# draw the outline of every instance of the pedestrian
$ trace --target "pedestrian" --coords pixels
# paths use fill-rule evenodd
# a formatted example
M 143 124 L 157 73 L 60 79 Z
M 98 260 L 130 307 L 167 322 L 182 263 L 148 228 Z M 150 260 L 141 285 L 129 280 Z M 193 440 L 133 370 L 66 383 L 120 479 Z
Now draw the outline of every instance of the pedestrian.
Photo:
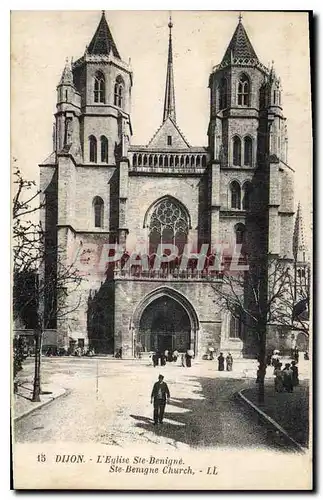
M 290 365 L 289 363 L 286 363 L 283 372 L 283 385 L 286 391 L 290 393 L 293 392 L 293 383 L 292 379 L 293 375 L 293 371 L 291 370 Z
M 297 364 L 299 361 L 299 349 L 296 347 L 295 346 L 294 353 L 294 358 Z
M 266 365 L 269 366 L 271 365 L 272 361 L 272 353 L 268 353 L 266 357 Z
M 274 351 L 274 353 L 272 357 L 272 365 L 274 366 L 274 370 L 277 367 L 280 362 L 279 356 L 277 352 L 278 351 Z
M 209 350 L 208 348 L 210 355 L 209 353 L 209 357 L 208 359 L 213 361 L 214 359 L 214 349 L 213 347 L 209 347 Z
M 296 361 L 292 361 L 291 365 L 291 369 L 293 373 L 292 376 L 292 381 L 293 387 L 299 385 L 299 374 L 297 365 Z
M 276 368 L 274 370 L 274 374 L 275 378 L 274 382 L 275 386 L 275 391 L 278 392 L 282 392 L 284 388 L 283 381 L 283 373 L 281 367 L 282 369 L 282 363 L 278 363 Z
M 153 415 L 154 425 L 161 424 L 163 423 L 164 412 L 165 410 L 166 402 L 169 403 L 170 393 L 167 385 L 164 381 L 164 376 L 160 374 L 158 378 L 158 381 L 154 384 L 151 395 L 151 401 L 154 405 L 154 410 Z
M 165 360 L 168 360 L 169 352 L 167 349 L 164 351 L 164 354 Z
M 176 362 L 178 358 L 179 354 L 177 350 L 176 349 L 173 353 L 173 361 Z
M 153 365 L 155 368 L 158 364 L 158 360 L 157 353 L 155 352 L 152 353 L 152 359 Z
M 164 353 L 162 353 L 160 354 L 161 366 L 165 366 L 166 364 L 166 357 Z
M 140 348 L 139 343 L 136 343 L 135 346 L 134 352 L 135 358 L 139 359 L 140 357 Z
M 185 367 L 185 357 L 183 352 L 181 355 L 181 366 L 184 367 Z
M 189 351 L 188 349 L 185 355 L 185 359 L 186 365 L 187 367 L 191 367 L 191 365 L 192 359 L 194 354 L 192 350 L 190 349 Z
M 224 371 L 224 362 L 225 360 L 222 352 L 220 352 L 220 354 L 218 358 L 217 357 L 218 361 L 218 371 Z
M 228 371 L 232 371 L 233 363 L 233 358 L 231 354 L 232 353 L 228 353 L 227 357 L 226 358 L 226 370 Z
M 116 353 L 115 356 L 116 359 L 121 359 L 122 357 L 122 348 L 119 348 Z

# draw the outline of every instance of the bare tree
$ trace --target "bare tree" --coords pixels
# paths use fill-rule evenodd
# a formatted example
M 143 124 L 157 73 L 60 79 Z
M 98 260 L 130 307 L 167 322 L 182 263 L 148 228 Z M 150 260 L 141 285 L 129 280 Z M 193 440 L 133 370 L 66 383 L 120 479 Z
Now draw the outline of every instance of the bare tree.
M 39 221 L 40 210 L 45 207 L 45 203 L 39 201 L 40 190 L 37 190 L 35 181 L 25 180 L 14 160 L 14 183 L 15 191 L 13 202 L 13 310 L 14 318 L 21 318 L 31 326 L 34 331 L 35 341 L 35 367 L 33 401 L 40 401 L 40 374 L 41 352 L 43 333 L 49 327 L 52 322 L 68 317 L 73 321 L 73 313 L 79 308 L 81 301 L 81 293 L 77 293 L 83 278 L 76 267 L 74 262 L 68 262 L 65 253 L 55 245 L 46 245 L 46 234 Z M 72 304 L 69 299 L 70 296 L 78 297 Z M 45 265 L 51 261 L 51 265 Z
M 39 199 L 40 191 L 36 186 L 36 182 L 24 179 L 17 165 L 17 159 L 14 159 L 13 185 L 14 189 L 14 194 L 12 206 L 13 223 L 12 225 L 13 247 L 13 262 L 14 272 L 17 273 L 32 271 L 36 268 L 39 260 L 39 255 L 41 243 L 41 235 L 42 229 L 38 218 L 39 211 L 43 206 Z
M 266 260 L 266 266 L 258 268 L 258 273 L 256 267 L 252 270 L 241 272 L 237 271 L 233 272 L 226 268 L 222 274 L 222 284 L 212 285 L 216 295 L 215 301 L 220 308 L 228 311 L 248 328 L 252 330 L 258 346 L 258 356 L 259 368 L 258 372 L 259 390 L 259 403 L 264 402 L 264 384 L 266 372 L 266 343 L 267 325 L 274 324 L 299 330 L 308 335 L 308 322 L 295 314 L 296 305 L 298 300 L 295 295 L 295 276 L 293 262 L 269 255 Z M 303 288 L 304 299 L 308 301 L 308 289 Z M 267 269 L 266 276 L 259 269 Z

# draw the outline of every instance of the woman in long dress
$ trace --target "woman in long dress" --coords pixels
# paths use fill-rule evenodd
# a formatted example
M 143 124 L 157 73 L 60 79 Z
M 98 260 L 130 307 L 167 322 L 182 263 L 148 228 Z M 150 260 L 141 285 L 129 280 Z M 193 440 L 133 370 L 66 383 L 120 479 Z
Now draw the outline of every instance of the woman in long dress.
M 275 391 L 278 392 L 283 392 L 284 387 L 283 382 L 283 373 L 281 368 L 282 366 L 281 362 L 280 364 L 279 362 L 274 370 L 274 374 L 275 378 L 274 382 L 275 386 Z
M 290 363 L 286 363 L 283 372 L 283 384 L 286 391 L 290 393 L 293 392 L 293 381 L 292 376 L 293 378 L 293 372 L 290 367 Z
M 228 353 L 227 357 L 226 358 L 226 370 L 228 371 L 232 371 L 233 363 L 233 358 L 231 354 L 232 353 Z

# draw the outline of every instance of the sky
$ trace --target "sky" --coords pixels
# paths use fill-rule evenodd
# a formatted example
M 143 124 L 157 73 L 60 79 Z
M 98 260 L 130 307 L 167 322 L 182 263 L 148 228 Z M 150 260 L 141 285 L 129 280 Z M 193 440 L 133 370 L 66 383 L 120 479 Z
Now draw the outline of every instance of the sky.
M 101 11 L 13 11 L 11 17 L 11 134 L 12 142 L 11 155 L 17 159 L 19 166 L 26 176 L 38 181 L 38 165 L 52 152 L 52 131 L 56 102 L 56 89 L 67 57 L 76 59 L 82 56 L 96 29 L 101 17 Z M 306 240 L 310 244 L 311 230 L 312 142 L 308 21 L 306 12 L 256 12 L 242 12 L 242 21 L 260 61 L 268 67 L 273 60 L 276 73 L 281 77 L 283 92 L 283 109 L 287 119 L 289 139 L 289 164 L 295 171 L 295 205 L 300 201 L 302 205 Z M 220 63 L 238 22 L 239 11 L 172 11 L 174 67 L 177 123 L 191 145 L 207 145 L 207 131 L 209 116 L 209 99 L 208 78 L 213 66 Z M 162 122 L 168 43 L 168 23 L 169 11 L 114 11 L 106 11 L 106 18 L 122 59 L 128 62 L 130 57 L 134 77 L 131 116 L 133 131 L 132 144 L 147 144 Z

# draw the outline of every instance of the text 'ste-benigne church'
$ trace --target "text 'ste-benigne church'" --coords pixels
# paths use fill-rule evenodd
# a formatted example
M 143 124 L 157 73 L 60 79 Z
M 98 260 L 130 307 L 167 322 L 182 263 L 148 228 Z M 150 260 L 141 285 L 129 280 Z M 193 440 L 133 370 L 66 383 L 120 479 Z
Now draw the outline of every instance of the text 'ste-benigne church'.
M 210 346 L 239 355 L 255 355 L 254 332 L 250 331 L 227 311 L 219 309 L 215 302 L 214 284 L 222 279 L 191 268 L 180 270 L 173 264 L 156 269 L 122 268 L 122 260 L 107 272 L 102 263 L 105 245 L 116 243 L 129 252 L 136 248 L 149 255 L 156 252 L 159 244 L 173 242 L 181 252 L 188 241 L 196 252 L 204 244 L 215 245 L 221 242 L 242 244 L 250 263 L 266 253 L 293 258 L 294 201 L 293 170 L 288 164 L 286 119 L 283 114 L 281 84 L 273 69 L 266 68 L 259 60 L 240 19 L 222 59 L 205 81 L 210 90 L 209 124 L 206 137 L 207 146 L 192 146 L 177 123 L 173 69 L 172 37 L 173 23 L 169 22 L 168 53 L 164 106 L 159 127 L 147 145 L 132 145 L 131 104 L 132 70 L 121 57 L 103 12 L 98 26 L 82 57 L 65 66 L 57 90 L 57 105 L 53 152 L 40 167 L 40 186 L 46 201 L 42 214 L 48 258 L 45 267 L 45 279 L 52 279 L 58 257 L 53 250 L 57 247 L 60 258 L 70 258 L 71 249 L 79 249 L 86 271 L 79 290 L 70 293 L 67 300 L 77 308 L 70 316 L 52 319 L 43 342 L 67 348 L 72 345 L 92 345 L 97 352 L 112 353 L 122 347 L 123 357 L 133 357 L 135 344 L 140 342 L 144 351 L 174 349 L 181 351 L 192 348 L 197 356 L 203 356 Z M 53 298 L 46 296 L 45 315 Z

